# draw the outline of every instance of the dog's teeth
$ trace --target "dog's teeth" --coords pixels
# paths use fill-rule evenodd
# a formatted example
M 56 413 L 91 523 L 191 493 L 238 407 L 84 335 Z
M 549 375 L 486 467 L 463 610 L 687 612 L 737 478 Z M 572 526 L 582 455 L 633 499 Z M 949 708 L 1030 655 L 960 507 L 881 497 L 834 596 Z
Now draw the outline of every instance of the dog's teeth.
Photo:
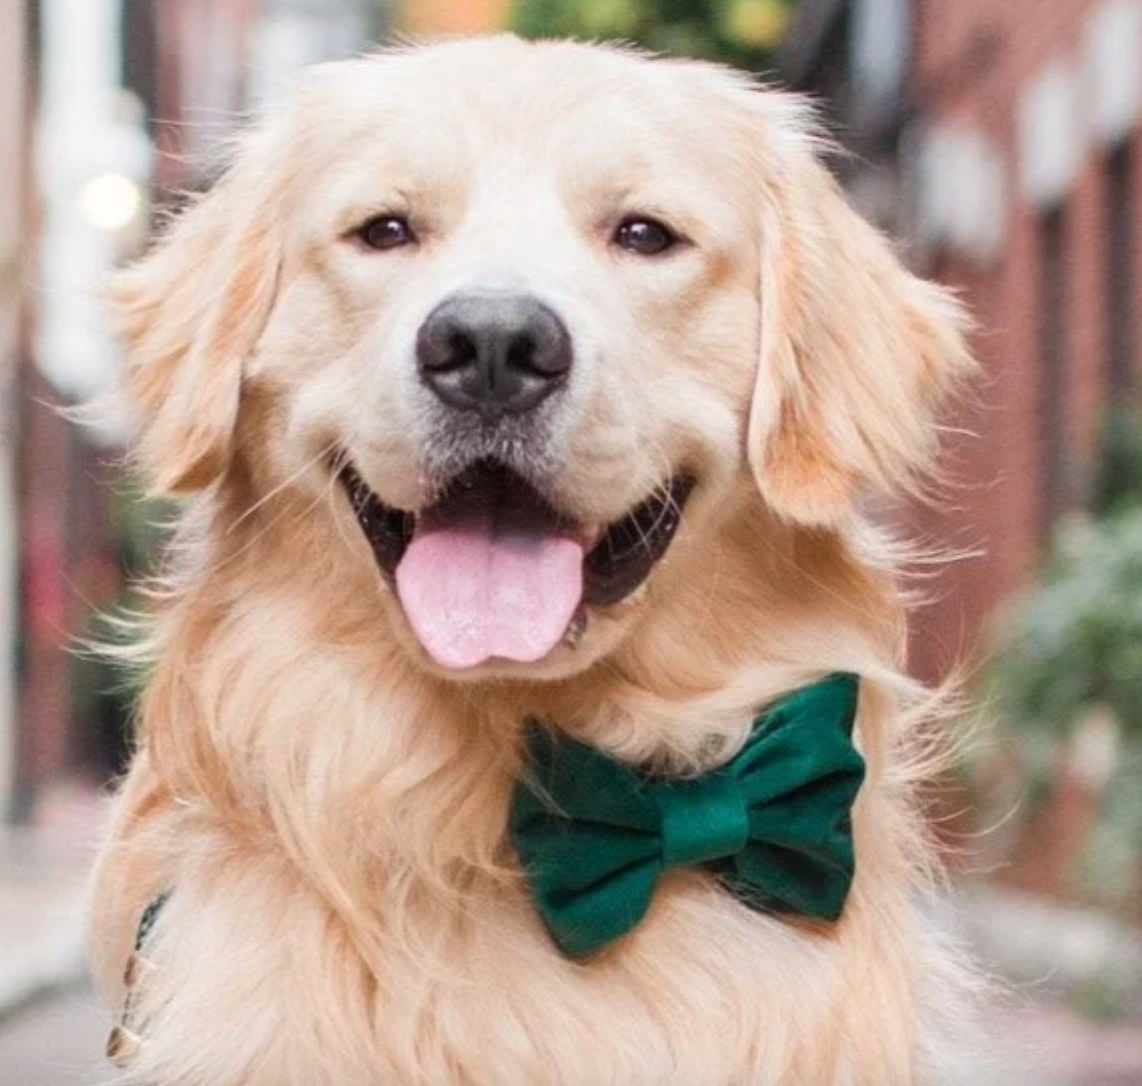
M 585 613 L 579 612 L 572 619 L 564 635 L 563 643 L 573 649 L 578 647 L 585 633 L 587 626 L 587 617 Z

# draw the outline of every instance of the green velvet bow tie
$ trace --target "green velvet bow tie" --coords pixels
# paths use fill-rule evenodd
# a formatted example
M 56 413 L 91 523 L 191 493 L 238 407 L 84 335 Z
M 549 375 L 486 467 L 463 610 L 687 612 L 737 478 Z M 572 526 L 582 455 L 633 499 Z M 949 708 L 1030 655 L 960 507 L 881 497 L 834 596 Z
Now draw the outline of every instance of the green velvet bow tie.
M 759 716 L 745 746 L 730 762 L 703 776 L 684 779 L 654 778 L 589 746 L 562 737 L 533 723 L 527 737 L 531 771 L 516 786 L 510 818 L 511 834 L 541 914 L 557 945 L 570 956 L 583 957 L 633 929 L 647 912 L 659 874 L 670 868 L 703 865 L 715 871 L 736 896 L 753 908 L 834 920 L 841 914 L 855 871 L 850 811 L 864 776 L 864 761 L 851 742 L 860 682 L 853 674 L 836 674 L 785 697 Z

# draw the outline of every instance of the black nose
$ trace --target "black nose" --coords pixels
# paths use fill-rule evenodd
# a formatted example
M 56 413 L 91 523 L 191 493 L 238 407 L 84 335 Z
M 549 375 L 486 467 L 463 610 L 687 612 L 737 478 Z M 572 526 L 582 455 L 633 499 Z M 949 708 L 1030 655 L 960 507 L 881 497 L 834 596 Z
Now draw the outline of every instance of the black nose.
M 417 358 L 421 378 L 445 404 L 460 410 L 476 411 L 489 418 L 529 412 L 567 380 L 572 364 L 572 343 L 563 321 L 549 308 L 532 297 L 506 294 L 467 294 L 446 299 L 432 311 L 418 331 Z

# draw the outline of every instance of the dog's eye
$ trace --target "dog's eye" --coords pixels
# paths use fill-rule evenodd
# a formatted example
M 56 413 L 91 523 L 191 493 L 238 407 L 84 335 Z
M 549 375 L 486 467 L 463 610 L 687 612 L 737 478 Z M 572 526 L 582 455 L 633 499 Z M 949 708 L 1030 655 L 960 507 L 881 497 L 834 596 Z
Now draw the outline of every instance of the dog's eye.
M 662 253 L 673 247 L 679 240 L 678 236 L 668 227 L 656 220 L 649 218 L 628 218 L 619 224 L 613 238 L 614 243 L 623 249 L 640 255 L 651 256 Z
M 362 243 L 372 249 L 379 251 L 387 251 L 413 243 L 416 239 L 408 222 L 405 218 L 393 215 L 378 215 L 366 221 L 354 232 Z

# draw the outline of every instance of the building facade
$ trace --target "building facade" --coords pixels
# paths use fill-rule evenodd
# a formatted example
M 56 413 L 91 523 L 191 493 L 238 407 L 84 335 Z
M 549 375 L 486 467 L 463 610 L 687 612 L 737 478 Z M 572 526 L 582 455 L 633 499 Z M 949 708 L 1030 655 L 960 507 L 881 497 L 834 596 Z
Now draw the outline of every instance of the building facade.
M 916 534 L 964 553 L 942 571 L 916 621 L 912 656 L 916 670 L 932 679 L 981 648 L 998 604 L 1030 579 L 1059 516 L 1087 502 L 1098 458 L 1100 425 L 1108 407 L 1132 398 L 1142 345 L 1142 322 L 1137 315 L 1142 266 L 1137 126 L 1142 112 L 1142 0 L 1015 0 L 1002 4 L 986 0 L 802 0 L 788 49 L 787 72 L 794 86 L 835 97 L 837 129 L 861 154 L 848 181 L 860 206 L 898 236 L 917 271 L 938 277 L 960 291 L 979 324 L 974 346 L 985 373 L 949 424 L 948 465 L 957 482 L 940 509 L 910 509 L 901 514 Z M 866 75 L 896 49 L 882 98 L 870 97 Z
M 304 65 L 355 53 L 387 27 L 386 0 L 68 0 L 15 0 L 0 5 L 0 819 L 32 821 L 40 801 L 59 782 L 78 779 L 99 785 L 116 770 L 126 750 L 129 708 L 120 677 L 75 653 L 77 642 L 93 632 L 93 615 L 116 606 L 132 561 L 123 521 L 122 427 L 80 430 L 58 411 L 114 388 L 122 361 L 98 300 L 101 285 L 116 266 L 140 253 L 158 212 L 212 183 L 224 165 L 226 143 L 252 113 L 289 89 Z
M 27 170 L 30 123 L 29 114 L 30 69 L 27 21 L 21 4 L 9 4 L 0 8 L 0 814 L 9 808 L 15 772 L 16 750 L 16 663 L 18 647 L 18 545 L 19 525 L 16 495 L 17 418 L 17 377 L 26 336 L 22 282 L 27 269 Z

